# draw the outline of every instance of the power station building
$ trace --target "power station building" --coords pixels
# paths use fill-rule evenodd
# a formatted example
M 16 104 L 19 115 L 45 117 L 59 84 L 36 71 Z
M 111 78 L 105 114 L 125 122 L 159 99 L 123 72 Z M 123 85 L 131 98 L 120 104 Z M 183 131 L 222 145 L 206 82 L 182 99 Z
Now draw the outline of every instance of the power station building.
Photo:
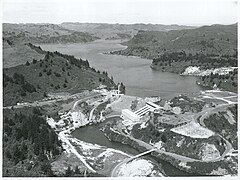
M 122 112 L 121 116 L 120 117 L 124 120 L 131 121 L 135 122 L 140 121 L 140 116 L 131 111 L 127 109 L 123 109 Z
M 163 108 L 158 105 L 154 103 L 150 102 L 146 102 L 146 105 L 138 110 L 134 112 L 131 111 L 127 109 L 123 109 L 122 112 L 121 116 L 120 116 L 123 120 L 127 121 L 136 122 L 140 121 L 143 116 L 147 113 L 150 112 L 155 112 L 153 111 Z

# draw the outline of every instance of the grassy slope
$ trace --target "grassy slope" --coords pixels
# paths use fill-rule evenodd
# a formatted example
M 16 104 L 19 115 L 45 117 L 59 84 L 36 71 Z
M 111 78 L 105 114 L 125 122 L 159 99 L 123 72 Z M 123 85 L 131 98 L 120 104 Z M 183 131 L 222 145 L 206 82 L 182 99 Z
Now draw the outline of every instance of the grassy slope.
M 92 36 L 88 33 L 79 32 L 67 29 L 64 28 L 54 24 L 12 24 L 4 23 L 3 26 L 3 34 L 4 40 L 8 40 L 9 42 L 13 44 L 25 42 L 28 43 L 28 42 L 35 43 L 68 43 L 87 42 L 92 41 L 98 38 Z
M 25 64 L 28 60 L 30 62 L 34 59 L 39 60 L 44 58 L 45 54 L 42 54 L 37 52 L 28 46 L 25 45 L 11 46 L 5 41 L 3 41 L 3 67 L 6 68 L 13 67 L 21 64 Z

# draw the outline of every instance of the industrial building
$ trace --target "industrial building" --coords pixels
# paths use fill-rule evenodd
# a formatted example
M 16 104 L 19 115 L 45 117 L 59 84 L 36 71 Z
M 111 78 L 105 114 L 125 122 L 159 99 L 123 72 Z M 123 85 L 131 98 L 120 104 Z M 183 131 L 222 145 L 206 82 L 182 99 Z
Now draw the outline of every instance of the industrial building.
M 146 102 L 146 105 L 138 110 L 134 112 L 131 111 L 127 109 L 123 109 L 122 112 L 121 116 L 120 117 L 124 120 L 135 122 L 140 121 L 143 116 L 147 113 L 149 112 L 153 112 L 158 109 L 159 109 L 163 108 L 154 103 L 150 102 Z
M 130 121 L 128 120 L 135 122 L 140 121 L 140 116 L 131 111 L 127 109 L 124 109 L 123 108 L 122 113 L 120 117 L 125 120 L 127 120 Z

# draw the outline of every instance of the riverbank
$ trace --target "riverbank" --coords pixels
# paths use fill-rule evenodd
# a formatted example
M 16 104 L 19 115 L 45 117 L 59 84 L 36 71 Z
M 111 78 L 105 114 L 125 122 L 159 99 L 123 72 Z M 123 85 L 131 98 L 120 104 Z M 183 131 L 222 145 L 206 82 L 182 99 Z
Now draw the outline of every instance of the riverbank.
M 130 105 L 134 97 L 126 96 L 126 99 L 122 99 L 120 97 L 111 99 L 113 94 L 109 92 L 99 90 L 95 94 L 72 103 L 72 107 L 70 111 L 63 113 L 61 109 L 59 121 L 47 116 L 47 122 L 56 133 L 61 141 L 64 152 L 57 160 L 52 163 L 52 169 L 56 175 L 63 175 L 68 168 L 74 170 L 78 166 L 82 171 L 87 172 L 94 174 L 99 174 L 105 176 L 111 176 L 112 171 L 114 167 L 124 160 L 133 156 L 125 152 L 104 146 L 98 144 L 90 143 L 80 140 L 72 136 L 72 132 L 81 127 L 88 126 L 93 122 L 94 114 L 98 106 L 102 106 L 102 104 L 107 102 L 110 103 L 100 109 L 101 114 L 106 109 L 113 107 L 114 112 L 107 116 L 107 118 L 102 116 L 98 117 L 103 120 L 94 120 L 95 123 L 103 121 L 114 121 L 116 109 L 111 105 L 120 100 L 121 101 L 127 102 L 128 100 Z M 120 176 L 163 176 L 161 171 L 158 166 L 149 161 L 140 158 L 136 161 L 142 162 L 141 160 L 149 162 L 149 170 L 147 175 L 142 166 L 139 166 L 138 173 L 125 172 L 124 167 L 119 175 Z M 88 106 L 92 108 L 91 112 L 86 114 L 82 113 L 83 108 L 83 104 Z M 102 96 L 100 92 L 103 92 Z M 85 104 L 89 102 L 89 105 Z
M 182 74 L 181 72 L 181 75 L 185 75 L 202 76 L 208 76 L 212 74 L 225 75 L 226 75 L 235 70 L 239 68 L 237 67 L 225 67 L 219 68 L 205 69 L 203 70 L 199 68 L 201 67 L 193 66 L 189 66 L 189 68 L 188 66 Z
M 52 128 L 56 131 L 58 136 L 62 143 L 62 146 L 64 150 L 64 154 L 62 156 L 52 163 L 52 169 L 55 174 L 59 175 L 63 175 L 69 166 L 73 171 L 77 165 L 82 171 L 86 171 L 92 173 L 100 174 L 104 176 L 111 176 L 113 168 L 126 159 L 132 157 L 132 155 L 127 154 L 122 151 L 109 148 L 96 144 L 88 143 L 72 137 L 71 132 L 75 130 L 76 126 L 75 127 L 67 126 L 60 128 L 56 128 L 57 123 L 54 124 L 55 121 L 50 117 L 47 121 Z M 139 166 L 137 173 L 132 173 L 123 169 L 119 172 L 118 176 L 125 176 L 129 177 L 134 176 L 143 176 L 147 175 L 156 176 L 162 176 L 162 174 L 156 166 L 149 161 L 148 172 L 144 171 L 145 166 Z M 147 160 L 140 159 L 137 161 L 144 161 L 148 162 Z
M 238 75 L 238 67 L 220 67 L 222 68 L 201 69 L 200 66 L 191 66 L 193 65 L 189 63 L 187 64 L 182 64 L 178 63 L 177 65 L 165 66 L 161 66 L 153 64 L 151 64 L 151 68 L 156 71 L 169 72 L 178 74 L 182 76 L 190 76 L 195 77 L 197 78 L 195 82 L 199 87 L 210 88 L 208 89 L 219 88 L 228 91 L 237 92 L 238 78 L 237 73 Z
M 59 159 L 52 163 L 52 169 L 55 173 L 59 175 L 64 174 L 69 165 L 73 170 L 77 164 L 81 170 L 104 175 L 105 176 L 109 176 L 111 173 L 111 168 L 109 167 L 114 167 L 119 162 L 130 156 L 124 152 L 105 147 L 94 144 L 84 142 L 72 137 L 71 134 L 76 128 L 79 128 L 79 125 L 75 124 L 67 123 L 64 125 L 62 124 L 59 128 L 59 123 L 52 118 L 47 118 L 48 124 L 54 129 L 62 143 L 62 146 L 64 150 L 63 156 Z M 71 157 L 72 161 L 64 161 L 60 159 L 67 159 L 63 157 Z M 76 163 L 76 161 L 80 162 L 82 163 Z M 66 122 L 66 119 L 63 120 Z
M 152 154 L 150 155 L 160 161 L 164 160 L 164 161 L 168 162 L 175 167 L 181 170 L 189 173 L 188 176 L 217 175 L 229 175 L 227 170 L 225 170 L 227 163 L 223 160 L 216 162 L 191 161 L 187 160 L 186 161 L 180 158 L 179 159 L 170 155 L 169 156 L 167 152 L 162 151 L 160 154 L 159 151 L 158 151 L 150 153 Z M 110 141 L 119 142 L 130 145 L 139 151 L 142 152 L 146 151 L 152 148 L 154 148 L 153 147 L 143 142 L 130 137 L 131 136 L 125 135 L 114 130 L 109 127 L 105 127 L 103 130 L 104 134 L 108 137 Z M 218 170 L 213 170 L 216 169 Z

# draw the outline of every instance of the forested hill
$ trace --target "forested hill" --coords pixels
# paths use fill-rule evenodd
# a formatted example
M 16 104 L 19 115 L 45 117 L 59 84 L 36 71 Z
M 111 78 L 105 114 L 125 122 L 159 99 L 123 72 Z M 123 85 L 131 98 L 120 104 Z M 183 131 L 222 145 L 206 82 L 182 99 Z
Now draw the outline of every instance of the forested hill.
M 32 61 L 28 61 L 24 64 L 9 68 L 3 68 L 3 96 L 4 106 L 10 105 L 14 105 L 18 102 L 33 101 L 37 100 L 42 99 L 47 96 L 48 92 L 73 92 L 85 90 L 91 90 L 97 87 L 101 84 L 105 85 L 110 88 L 116 86 L 112 79 L 109 78 L 107 72 L 100 72 L 91 67 L 87 61 L 81 59 L 77 59 L 73 56 L 65 55 L 58 52 L 48 52 L 44 51 L 39 47 L 37 47 L 31 44 L 26 44 L 27 47 L 45 57 L 39 60 L 32 59 Z
M 33 24 L 29 23 L 25 24 L 15 24 L 3 23 L 3 38 L 8 44 L 10 46 L 21 43 L 32 43 L 36 44 L 45 43 L 78 43 L 94 41 L 95 40 L 99 38 L 90 35 L 89 33 L 85 32 L 81 32 L 67 29 L 55 24 Z
M 225 55 L 232 55 L 236 54 L 237 48 L 237 24 L 230 25 L 217 25 L 205 26 L 194 29 L 173 30 L 168 32 L 148 31 L 140 31 L 129 41 L 127 43 L 128 48 L 124 50 L 120 51 L 114 52 L 115 54 L 141 56 L 147 58 L 152 59 L 156 58 L 165 53 L 179 52 L 183 51 L 187 54 L 191 53 L 192 54 L 200 53 L 204 54 Z

